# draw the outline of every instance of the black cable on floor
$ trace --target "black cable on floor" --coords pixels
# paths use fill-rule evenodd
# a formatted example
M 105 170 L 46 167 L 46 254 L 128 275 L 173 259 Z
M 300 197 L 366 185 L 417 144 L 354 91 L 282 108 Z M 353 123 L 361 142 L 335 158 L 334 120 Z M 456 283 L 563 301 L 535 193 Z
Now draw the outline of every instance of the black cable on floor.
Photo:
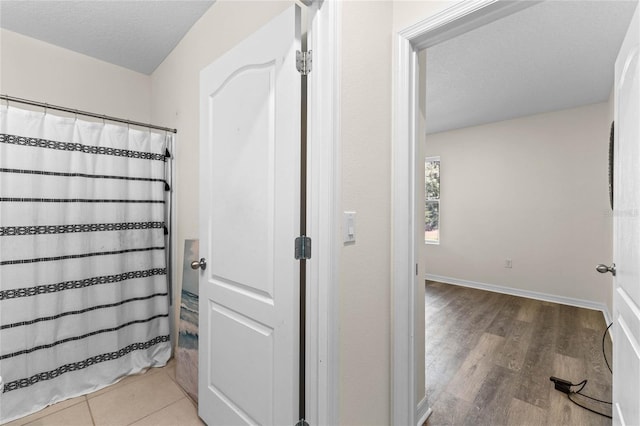
M 612 369 L 607 359 L 606 353 L 605 350 L 605 342 L 606 334 L 609 329 L 613 324 L 613 322 L 611 322 L 605 330 L 603 334 L 602 341 L 602 350 L 604 359 L 607 367 L 612 374 Z
M 567 394 L 568 399 L 573 403 L 578 406 L 596 414 L 598 414 L 604 417 L 611 418 L 611 416 L 600 412 L 590 408 L 583 405 L 571 398 L 571 395 L 578 395 L 600 403 L 612 405 L 612 403 L 607 401 L 601 400 L 582 393 L 583 389 L 586 387 L 588 380 L 586 379 L 576 384 L 569 381 L 552 376 L 550 379 L 555 383 L 555 389 Z M 571 388 L 574 387 L 579 387 L 578 391 L 572 391 Z
M 606 414 L 596 411 L 577 402 L 571 398 L 571 394 L 576 394 L 576 392 L 572 392 L 567 394 L 569 400 L 576 405 L 591 412 L 602 416 L 610 419 L 613 417 Z M 586 395 L 579 394 L 579 395 L 586 396 Z
M 571 383 L 570 386 L 570 387 L 574 387 L 581 386 L 577 391 L 571 391 L 575 393 L 580 393 L 584 388 L 589 380 L 585 379 L 584 380 L 576 384 Z
M 571 383 L 569 389 L 568 395 L 572 393 L 580 395 L 589 399 L 595 401 L 606 404 L 612 405 L 612 402 L 610 402 L 598 399 L 582 393 L 582 390 L 585 388 L 588 381 L 587 379 L 584 380 L 576 384 Z M 570 391 L 571 386 L 572 387 L 575 387 L 580 386 L 580 388 L 576 391 Z
M 571 395 L 579 395 L 593 401 L 605 404 L 612 405 L 612 402 L 601 400 L 581 393 L 587 383 L 587 379 L 575 384 L 567 380 L 552 376 L 550 379 L 555 384 L 555 388 L 560 391 L 567 394 L 568 399 L 574 404 L 593 413 L 600 415 L 607 418 L 611 419 L 612 417 L 606 414 L 597 411 L 583 405 L 571 398 Z M 606 334 L 613 324 L 612 321 L 606 328 L 603 334 L 602 341 L 602 351 L 605 362 L 608 369 L 612 374 L 612 369 L 609 363 L 606 355 L 605 346 Z M 576 391 L 572 391 L 570 388 L 580 386 L 580 388 Z
M 591 400 L 606 404 L 612 405 L 612 402 L 610 402 L 598 399 L 581 393 L 580 391 L 576 392 L 575 393 L 587 398 Z

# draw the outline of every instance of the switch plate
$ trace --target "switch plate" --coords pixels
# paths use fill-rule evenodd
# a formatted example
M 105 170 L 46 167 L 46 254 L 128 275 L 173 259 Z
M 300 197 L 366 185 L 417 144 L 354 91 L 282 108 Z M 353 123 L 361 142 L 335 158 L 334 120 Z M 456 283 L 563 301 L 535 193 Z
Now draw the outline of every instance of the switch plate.
M 343 242 L 348 243 L 354 243 L 356 240 L 356 212 L 345 211 L 343 217 Z
M 512 259 L 508 258 L 504 260 L 506 261 L 505 262 L 504 267 L 510 269 L 512 268 Z

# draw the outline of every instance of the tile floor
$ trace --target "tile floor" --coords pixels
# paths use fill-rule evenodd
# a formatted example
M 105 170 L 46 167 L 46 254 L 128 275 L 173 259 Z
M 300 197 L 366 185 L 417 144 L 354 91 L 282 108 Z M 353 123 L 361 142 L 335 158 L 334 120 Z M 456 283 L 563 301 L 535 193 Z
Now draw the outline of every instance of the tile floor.
M 90 394 L 57 403 L 31 415 L 19 419 L 2 426 L 16 426 L 20 425 L 39 426 L 114 426 L 134 425 L 139 426 L 200 426 L 205 424 L 198 418 L 196 406 L 175 381 L 175 360 L 172 359 L 164 368 L 152 368 L 143 374 L 130 376 L 113 385 Z

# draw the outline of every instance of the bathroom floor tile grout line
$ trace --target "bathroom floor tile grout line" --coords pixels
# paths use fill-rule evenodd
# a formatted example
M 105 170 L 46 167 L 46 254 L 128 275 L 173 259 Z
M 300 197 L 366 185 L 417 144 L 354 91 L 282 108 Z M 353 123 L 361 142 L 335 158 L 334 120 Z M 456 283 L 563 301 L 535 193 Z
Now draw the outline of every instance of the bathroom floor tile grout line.
M 116 391 L 120 391 L 131 384 L 135 383 L 150 373 L 153 375 L 158 374 L 166 374 L 173 384 L 174 383 L 180 391 L 182 396 L 152 411 L 133 421 L 126 424 L 132 425 L 169 407 L 180 402 L 185 398 L 197 411 L 197 404 L 180 385 L 175 377 L 175 361 L 171 361 L 162 367 L 152 367 L 148 369 L 143 373 L 125 377 L 118 382 L 101 389 L 85 395 L 81 395 L 78 400 L 68 406 L 61 409 L 42 416 L 37 417 L 25 423 L 21 423 L 17 419 L 19 425 L 28 426 L 36 422 L 45 422 L 47 418 L 66 410 L 84 403 L 90 416 L 92 426 L 97 426 L 96 420 L 91 406 L 90 401 L 95 398 Z M 173 362 L 173 373 L 166 369 Z M 128 383 L 122 384 L 122 381 L 128 379 Z M 100 392 L 96 395 L 91 395 Z
M 31 424 L 70 408 L 74 407 L 84 402 L 87 403 L 86 395 L 82 395 L 73 398 L 82 398 L 85 400 L 79 400 L 68 406 L 62 409 L 52 412 L 48 414 L 37 417 L 25 423 L 21 423 L 20 420 L 35 415 L 44 410 L 57 404 L 65 402 L 67 400 L 50 405 L 35 413 L 33 413 L 22 418 L 19 418 L 7 423 L 7 424 L 18 424 L 22 426 L 27 426 Z
M 149 417 L 164 409 L 185 399 L 185 397 L 183 397 L 171 402 L 164 406 L 154 411 L 147 414 L 142 417 L 135 420 L 127 424 L 127 426 L 130 426 L 135 424 L 143 420 L 144 419 Z
M 89 404 L 89 400 L 87 395 L 85 395 L 85 402 L 87 406 L 91 418 L 92 424 L 94 426 L 96 426 L 95 419 L 93 415 L 93 413 L 91 409 L 91 405 Z

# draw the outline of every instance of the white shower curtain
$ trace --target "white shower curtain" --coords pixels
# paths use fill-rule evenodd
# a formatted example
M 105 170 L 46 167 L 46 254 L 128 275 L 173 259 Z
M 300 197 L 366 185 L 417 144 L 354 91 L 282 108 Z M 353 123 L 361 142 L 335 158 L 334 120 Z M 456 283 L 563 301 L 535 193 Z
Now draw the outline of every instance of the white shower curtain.
M 91 122 L 3 106 L 0 110 L 0 378 L 0 423 L 26 415 L 53 403 L 100 389 L 127 375 L 167 363 L 171 353 L 169 338 L 167 272 L 165 253 L 166 157 L 173 135 L 130 129 L 126 126 Z

